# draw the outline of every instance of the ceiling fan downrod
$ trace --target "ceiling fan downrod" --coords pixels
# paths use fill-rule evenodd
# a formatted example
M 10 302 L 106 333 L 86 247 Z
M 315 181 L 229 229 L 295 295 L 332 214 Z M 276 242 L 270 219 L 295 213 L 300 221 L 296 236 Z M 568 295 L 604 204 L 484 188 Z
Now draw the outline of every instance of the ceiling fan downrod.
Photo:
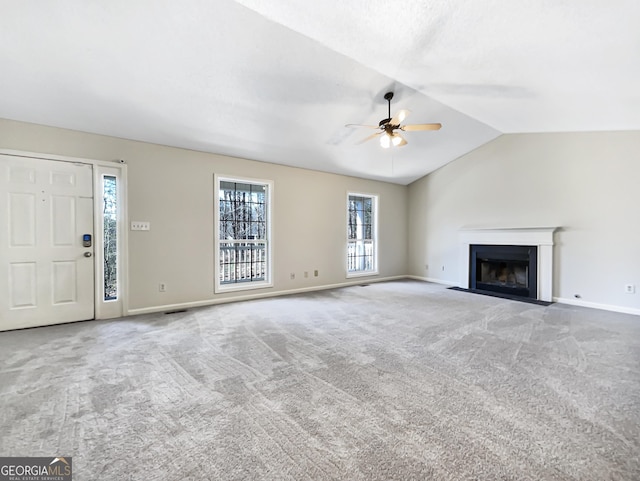
M 389 123 L 391 119 L 391 116 L 390 103 L 394 95 L 394 93 L 392 92 L 388 92 L 384 95 L 384 99 L 388 101 L 388 118 L 384 119 L 379 122 L 379 126 L 381 127 Z

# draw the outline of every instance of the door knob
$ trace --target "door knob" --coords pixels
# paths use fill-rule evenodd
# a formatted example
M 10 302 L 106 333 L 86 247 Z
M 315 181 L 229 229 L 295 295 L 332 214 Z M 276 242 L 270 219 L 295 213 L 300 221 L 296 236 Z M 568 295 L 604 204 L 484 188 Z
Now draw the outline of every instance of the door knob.
M 83 256 L 88 258 L 92 256 L 92 253 L 90 252 L 86 252 L 83 254 L 85 255 Z

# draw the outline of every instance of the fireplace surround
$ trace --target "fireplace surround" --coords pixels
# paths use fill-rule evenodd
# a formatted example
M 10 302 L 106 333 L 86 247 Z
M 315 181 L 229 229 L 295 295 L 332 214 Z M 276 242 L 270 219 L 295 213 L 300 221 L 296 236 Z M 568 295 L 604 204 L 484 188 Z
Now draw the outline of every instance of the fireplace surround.
M 533 228 L 498 228 L 476 229 L 461 229 L 460 234 L 460 244 L 459 248 L 460 256 L 459 264 L 460 268 L 459 287 L 466 289 L 472 288 L 470 284 L 471 270 L 471 246 L 496 246 L 500 247 L 515 246 L 534 248 L 536 257 L 535 278 L 531 277 L 531 267 L 527 273 L 528 290 L 535 290 L 535 295 L 530 293 L 526 297 L 552 303 L 553 291 L 553 256 L 554 234 L 558 227 L 535 227 Z M 511 266 L 511 275 L 515 285 L 522 284 L 523 278 L 522 269 Z M 493 268 L 496 279 L 506 274 L 508 282 L 509 273 L 496 273 L 499 266 L 485 266 L 489 273 Z M 485 256 L 480 259 L 491 259 Z M 522 266 L 522 259 L 518 263 Z M 520 254 L 512 254 L 516 257 Z

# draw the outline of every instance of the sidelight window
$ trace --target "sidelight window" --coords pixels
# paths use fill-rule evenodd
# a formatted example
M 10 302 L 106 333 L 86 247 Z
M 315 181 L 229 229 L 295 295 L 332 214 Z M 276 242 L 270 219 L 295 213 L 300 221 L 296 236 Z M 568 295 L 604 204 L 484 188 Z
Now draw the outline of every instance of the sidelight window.
M 118 236 L 117 213 L 118 209 L 117 184 L 117 180 L 116 176 L 110 175 L 102 175 L 102 187 L 103 197 L 102 201 L 103 241 L 103 301 L 110 301 L 118 299 L 118 280 L 117 271 L 118 261 L 117 257 L 118 253 Z

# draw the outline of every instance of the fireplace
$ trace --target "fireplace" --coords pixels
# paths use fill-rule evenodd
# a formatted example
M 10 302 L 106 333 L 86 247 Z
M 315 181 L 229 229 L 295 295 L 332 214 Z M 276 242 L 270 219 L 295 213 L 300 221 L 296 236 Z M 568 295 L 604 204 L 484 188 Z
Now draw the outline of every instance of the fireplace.
M 469 288 L 474 290 L 498 293 L 517 298 L 538 298 L 537 285 L 537 246 L 519 245 L 497 245 L 471 244 L 469 248 Z
M 470 246 L 475 245 L 482 248 L 492 246 L 500 248 L 511 247 L 525 247 L 527 251 L 535 247 L 536 262 L 537 266 L 529 266 L 526 272 L 530 299 L 536 299 L 540 301 L 553 302 L 553 259 L 554 233 L 559 227 L 521 227 L 517 228 L 485 228 L 461 229 L 460 233 L 459 266 L 460 270 L 459 285 L 460 289 L 471 289 L 471 278 L 476 279 L 477 273 L 472 276 L 470 272 L 472 268 L 477 269 L 477 254 L 475 260 L 471 262 L 471 250 Z M 524 260 L 516 255 L 515 259 L 505 259 L 509 261 L 520 261 Z M 522 281 L 522 271 L 519 267 L 517 275 Z M 479 258 L 493 259 L 490 255 Z M 512 275 L 516 275 L 515 268 Z M 516 278 L 516 288 L 518 283 Z

